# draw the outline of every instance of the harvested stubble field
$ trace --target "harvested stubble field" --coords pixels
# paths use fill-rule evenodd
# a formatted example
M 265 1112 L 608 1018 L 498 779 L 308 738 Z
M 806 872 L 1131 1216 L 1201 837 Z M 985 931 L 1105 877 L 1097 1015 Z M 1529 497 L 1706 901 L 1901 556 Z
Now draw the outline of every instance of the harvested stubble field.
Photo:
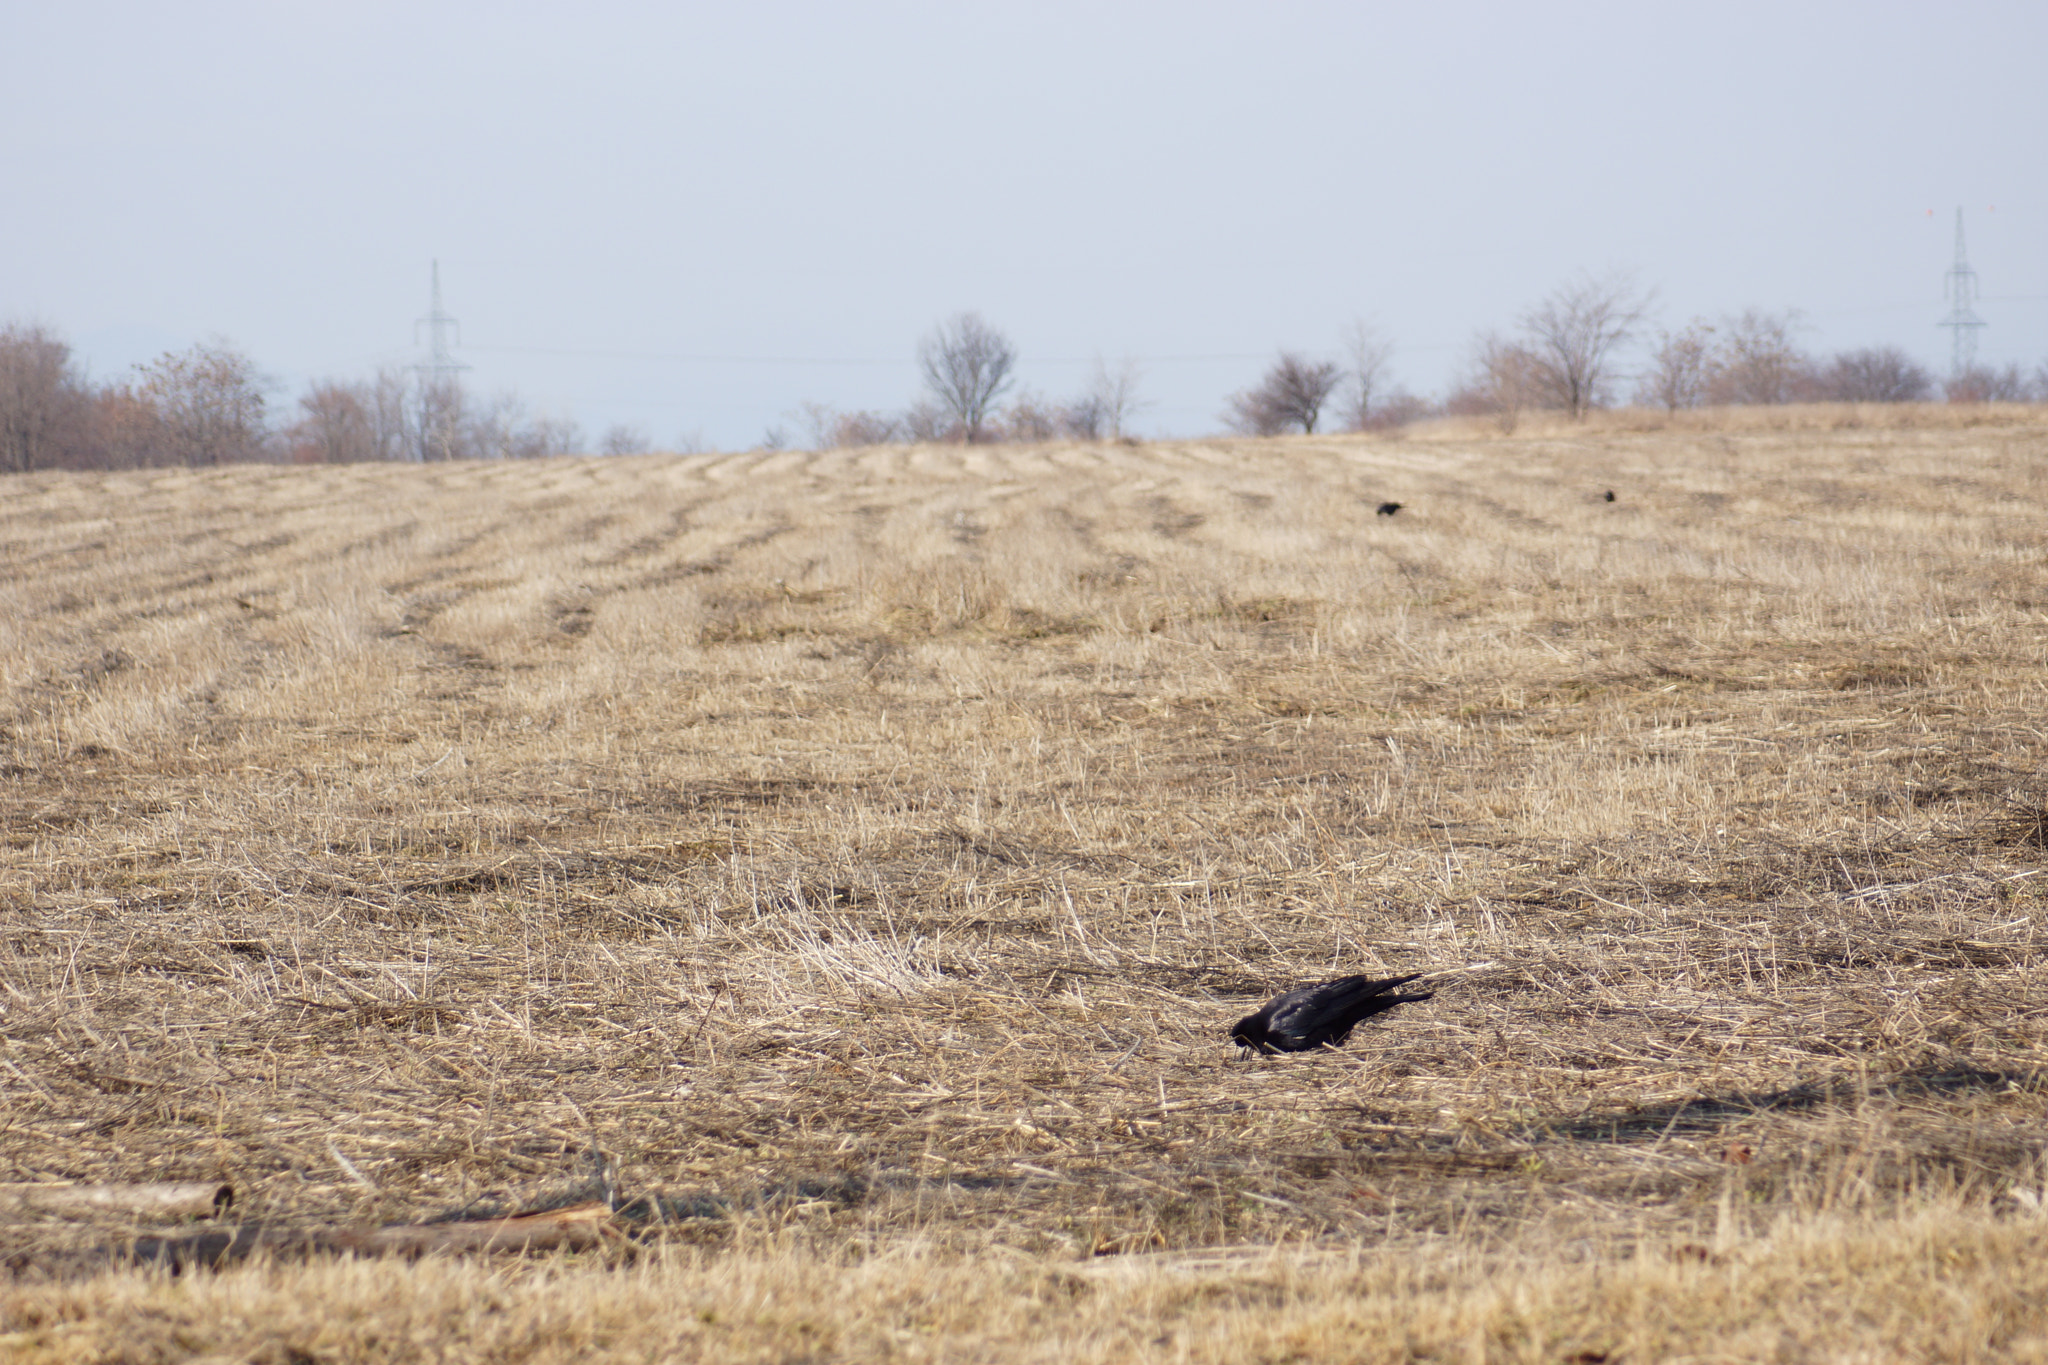
M 19 1360 L 1522 1360 L 2048 1358 L 2048 1007 L 2043 974 L 2048 765 L 2048 415 L 1903 409 L 1345 438 L 18 476 L 0 485 L 0 1159 L 6 1180 L 221 1179 L 240 1215 L 287 1228 L 413 1221 L 578 1170 L 596 1147 L 650 1219 L 609 1255 L 260 1262 L 174 1278 L 81 1257 L 139 1229 L 19 1215 L 1 1230 L 0 1342 Z M 1367 1025 L 1343 1053 L 1237 1061 L 1226 1027 L 1286 983 L 1376 970 L 1436 972 L 1437 997 Z

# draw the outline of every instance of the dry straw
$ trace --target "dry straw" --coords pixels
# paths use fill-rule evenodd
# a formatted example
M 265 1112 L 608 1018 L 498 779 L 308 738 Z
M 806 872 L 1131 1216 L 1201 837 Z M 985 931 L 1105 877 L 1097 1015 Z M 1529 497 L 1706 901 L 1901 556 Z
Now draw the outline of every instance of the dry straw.
M 4 1181 L 220 1180 L 268 1226 L 367 1227 L 416 1219 L 611 1153 L 622 1189 L 661 1196 L 633 1261 L 272 1264 L 174 1284 L 127 1272 L 7 1290 L 0 1333 L 47 1360 L 118 1358 L 130 1338 L 249 1358 L 350 1358 L 403 1338 L 442 1358 L 647 1358 L 1328 1358 L 1647 1359 L 1692 1352 L 1789 1358 L 2039 1356 L 2043 1125 L 2042 896 L 2048 425 L 2024 410 L 1951 421 L 1928 410 L 1557 429 L 1125 446 L 1006 447 L 12 477 L 0 492 L 0 1159 Z M 1339 1054 L 1237 1061 L 1228 1023 L 1288 983 L 1381 969 L 1436 973 L 1437 999 L 1374 1022 Z M 139 1226 L 10 1213 L 4 1249 L 22 1267 Z

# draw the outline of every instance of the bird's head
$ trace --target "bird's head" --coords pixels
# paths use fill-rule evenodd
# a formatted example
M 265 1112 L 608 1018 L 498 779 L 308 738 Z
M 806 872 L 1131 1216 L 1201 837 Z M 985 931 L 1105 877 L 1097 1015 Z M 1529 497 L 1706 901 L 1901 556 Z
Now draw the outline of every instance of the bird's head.
M 1260 1016 L 1255 1014 L 1239 1021 L 1231 1030 L 1231 1039 L 1239 1046 L 1255 1053 L 1264 1053 L 1270 1051 L 1268 1030 Z

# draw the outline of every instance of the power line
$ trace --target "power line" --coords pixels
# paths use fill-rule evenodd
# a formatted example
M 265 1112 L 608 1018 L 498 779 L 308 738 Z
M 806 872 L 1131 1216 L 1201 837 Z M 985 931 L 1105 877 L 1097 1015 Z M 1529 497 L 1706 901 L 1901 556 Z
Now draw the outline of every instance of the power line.
M 465 350 L 509 354 L 549 355 L 575 358 L 651 360 L 669 363 L 871 367 L 911 366 L 914 358 L 763 356 L 717 355 L 543 347 L 470 345 Z M 1270 352 L 1251 353 L 1201 354 L 1131 357 L 1144 364 L 1241 362 L 1270 359 Z M 1102 357 L 1033 357 L 1028 357 L 1033 364 L 1091 364 Z

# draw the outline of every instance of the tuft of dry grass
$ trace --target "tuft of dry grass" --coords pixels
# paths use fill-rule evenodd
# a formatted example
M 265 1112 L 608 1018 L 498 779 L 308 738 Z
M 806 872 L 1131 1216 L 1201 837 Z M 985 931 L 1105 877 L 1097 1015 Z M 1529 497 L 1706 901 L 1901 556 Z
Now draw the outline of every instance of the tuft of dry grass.
M 537 462 L 12 476 L 0 503 L 0 1179 L 228 1179 L 247 1214 L 286 1224 L 418 1217 L 572 1167 L 594 1145 L 670 1211 L 632 1263 L 271 1265 L 173 1283 L 125 1273 L 6 1290 L 0 1334 L 48 1359 L 718 1357 L 1652 1360 L 1691 1351 L 1784 1359 L 2041 1355 L 2044 1056 L 2042 846 L 2048 427 L 2038 412 L 1916 410 L 1473 432 L 1149 445 L 937 448 Z M 1326 1056 L 1234 1061 L 1227 1024 L 1288 983 L 1379 968 L 1436 972 L 1439 992 Z M 131 1230 L 22 1220 L 0 1229 L 17 1263 Z

